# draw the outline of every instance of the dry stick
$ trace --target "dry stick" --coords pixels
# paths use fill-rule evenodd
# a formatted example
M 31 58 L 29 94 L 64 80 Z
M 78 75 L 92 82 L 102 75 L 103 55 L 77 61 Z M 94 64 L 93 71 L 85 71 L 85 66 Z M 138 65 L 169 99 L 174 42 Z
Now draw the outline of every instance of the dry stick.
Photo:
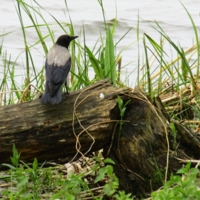
M 0 95 L 8 93 L 17 92 L 24 92 L 24 90 L 9 90 L 11 91 L 6 91 L 0 92 Z
M 89 199 L 93 200 L 92 199 L 100 197 L 101 196 L 99 196 L 101 194 L 103 190 L 103 186 L 98 186 L 100 187 L 92 188 L 89 190 L 82 191 L 80 194 L 81 199 L 84 200 L 91 200 Z M 94 195 L 95 191 L 97 193 L 100 193 L 99 195 L 97 195 L 99 194 L 96 194 L 96 196 L 89 197 L 88 194 L 89 196 L 91 191 Z
M 72 162 L 76 157 L 79 152 L 83 158 L 84 158 L 86 154 L 90 151 L 92 147 L 95 142 L 94 138 L 92 136 L 87 130 L 92 127 L 100 124 L 106 123 L 117 122 L 117 123 L 121 120 L 112 120 L 101 122 L 99 122 L 95 124 L 93 124 L 86 128 L 83 127 L 79 119 L 78 118 L 76 111 L 77 107 L 86 99 L 93 93 L 91 93 L 88 95 L 82 100 L 78 103 L 77 102 L 82 93 L 86 91 L 91 88 L 87 88 L 81 92 L 77 97 L 74 103 L 74 109 L 73 114 L 72 127 L 73 133 L 76 139 L 76 149 L 77 151 L 75 155 L 71 160 L 70 162 Z M 80 151 L 81 145 L 79 141 L 79 139 L 81 135 L 83 132 L 87 132 L 90 137 L 91 137 L 93 141 L 91 145 L 90 146 L 90 147 L 84 154 Z M 74 125 L 75 117 L 76 117 L 80 125 L 83 129 L 78 135 L 76 135 Z M 114 132 L 116 129 L 116 124 L 112 135 L 112 140 L 113 140 L 114 136 Z M 112 145 L 113 141 L 112 141 L 111 140 L 111 145 L 109 149 L 109 151 Z M 125 122 L 129 122 L 128 119 L 127 121 L 123 121 Z M 123 92 L 122 94 L 124 94 Z
M 118 72 L 117 81 L 120 82 L 121 69 L 122 57 L 121 56 L 117 58 L 116 63 L 118 63 Z
M 91 125 L 86 128 L 83 129 L 78 135 L 77 137 L 76 135 L 77 141 L 79 141 L 79 137 L 82 136 L 80 135 L 86 131 L 92 138 L 91 134 L 89 134 L 87 130 L 94 126 L 101 124 L 108 123 L 118 122 L 121 120 L 106 120 L 108 121 L 100 122 L 96 123 Z M 91 149 L 94 143 L 92 143 L 92 144 L 89 149 L 88 149 L 86 153 L 83 154 L 80 150 L 79 148 L 78 150 L 76 146 L 77 151 L 78 151 L 75 155 L 71 160 L 70 162 L 72 162 L 75 158 L 78 153 L 80 153 L 83 157 L 84 158 L 87 153 L 90 152 Z M 128 120 L 124 120 L 123 122 L 129 122 Z
M 80 153 L 83 157 L 84 158 L 86 154 L 90 151 L 92 147 L 95 142 L 94 136 L 93 138 L 92 136 L 87 130 L 88 128 L 85 129 L 82 125 L 78 117 L 76 112 L 76 108 L 92 94 L 91 92 L 89 95 L 88 95 L 82 100 L 78 103 L 77 104 L 78 99 L 81 95 L 84 92 L 92 88 L 89 88 L 91 87 L 87 88 L 80 93 L 77 97 L 74 104 L 73 119 L 72 123 L 73 131 L 74 134 L 76 138 L 76 148 L 77 152 L 70 162 L 72 162 L 74 160 L 78 153 Z M 79 141 L 79 139 L 80 135 L 85 131 L 86 131 L 90 137 L 91 137 L 93 141 L 91 145 L 90 146 L 89 150 L 85 153 L 84 154 L 80 151 L 81 145 Z M 78 134 L 78 136 L 76 135 L 74 127 L 74 121 L 75 117 L 74 117 L 75 115 L 80 125 L 83 129 L 83 131 L 80 131 L 82 132 Z M 98 122 L 97 124 L 94 124 L 91 126 L 99 124 Z M 103 123 L 105 123 L 104 121 Z M 91 127 L 90 125 L 89 127 Z M 79 143 L 79 147 L 78 145 Z
M 81 145 L 75 132 L 74 122 L 75 120 L 75 115 L 77 119 L 76 110 L 76 109 L 80 104 L 79 102 L 77 106 L 76 104 L 77 102 L 82 93 L 90 89 L 90 87 L 85 89 L 77 96 L 77 97 L 74 103 L 73 118 L 72 123 L 72 127 L 73 133 L 76 139 L 76 149 L 77 151 L 75 155 L 71 160 L 70 162 L 71 162 L 75 159 L 79 152 L 84 158 L 84 156 L 80 150 L 79 150 L 81 147 Z M 79 144 L 79 148 L 77 147 Z M 80 125 L 80 122 L 79 123 Z
M 171 76 L 166 78 L 164 78 L 166 79 L 162 81 L 162 83 L 163 85 L 168 83 L 169 85 L 171 81 Z M 171 85 L 161 91 L 160 90 L 160 94 L 164 93 L 166 91 L 164 90 L 170 89 L 170 86 L 171 88 L 174 84 Z M 196 68 L 198 65 L 195 65 L 191 67 L 191 70 Z M 174 75 L 178 73 L 176 71 L 172 73 L 174 74 Z M 156 78 L 157 75 L 159 75 L 159 74 L 155 74 L 155 77 L 152 78 Z M 181 65 L 180 67 L 179 65 L 178 70 L 181 69 Z M 193 94 L 191 91 L 191 96 L 193 96 Z M 170 62 L 169 66 L 171 64 Z M 162 73 L 164 71 L 163 69 Z M 176 78 L 177 80 L 177 77 Z
M 75 156 L 76 156 L 78 152 L 81 153 L 82 156 L 84 157 L 89 151 L 90 153 L 90 151 L 92 147 L 95 142 L 94 136 L 93 138 L 92 136 L 87 130 L 87 129 L 100 124 L 105 123 L 115 122 L 116 121 L 117 123 L 121 120 L 112 120 L 96 123 L 97 124 L 92 124 L 92 125 L 86 128 L 83 127 L 80 121 L 77 116 L 76 112 L 75 110 L 75 114 L 80 125 L 83 129 L 84 130 L 80 132 L 77 137 L 76 137 L 78 141 L 80 146 L 79 145 L 79 149 L 77 149 L 77 144 L 76 147 L 77 151 L 78 151 Z M 91 145 L 90 144 L 90 148 L 85 152 L 87 153 L 82 154 L 83 153 L 81 152 L 80 151 L 81 145 L 79 141 L 79 139 L 81 135 L 84 131 L 86 131 L 90 137 L 91 137 L 93 141 Z M 88 95 L 81 101 L 77 104 L 75 108 L 77 108 L 84 100 L 88 98 L 91 94 Z M 112 133 L 112 138 L 111 145 L 109 149 L 112 147 L 113 140 L 114 136 L 114 133 L 116 129 L 116 125 L 118 124 L 116 124 L 114 128 L 113 135 Z M 127 122 L 129 121 L 125 121 L 123 122 Z M 72 159 L 73 160 L 75 157 Z
M 76 105 L 77 102 L 82 93 L 90 89 L 91 89 L 91 87 L 87 87 L 89 88 L 84 89 L 77 97 L 74 103 L 74 108 L 73 115 L 72 126 L 73 132 L 76 138 L 76 148 L 77 152 L 70 162 L 72 162 L 74 160 L 78 153 L 80 153 L 83 157 L 83 159 L 85 154 L 82 154 L 81 150 L 80 152 L 81 145 L 79 141 L 79 137 L 77 137 L 76 132 L 75 134 L 74 123 L 75 117 L 74 117 L 75 115 L 80 125 L 83 129 L 85 129 L 82 125 L 79 119 L 78 118 L 76 111 L 76 109 L 83 101 L 89 97 L 92 93 L 91 93 L 88 95 L 81 101 Z M 90 148 L 90 150 L 93 145 L 94 143 L 95 142 L 93 137 L 86 131 L 92 139 L 93 140 L 92 145 Z M 79 144 L 79 148 L 78 146 Z
M 160 73 L 161 73 L 165 70 L 170 66 L 177 62 L 177 61 L 181 59 L 181 56 L 179 56 L 170 63 L 166 66 L 165 66 L 161 69 L 162 70 L 156 73 L 157 74 L 152 75 L 151 79 L 153 79 L 160 75 Z M 196 45 L 195 45 L 191 47 L 185 51 L 184 52 L 185 55 L 189 53 L 190 53 L 196 49 Z
M 75 115 L 78 121 L 80 126 L 84 129 L 85 129 L 82 125 L 78 117 L 76 112 L 76 108 L 80 105 L 81 105 L 81 103 L 87 99 L 91 94 L 90 92 L 90 94 L 86 96 L 83 100 L 78 103 L 75 108 Z M 94 138 L 86 131 L 91 137 L 93 141 L 94 144 Z M 81 145 L 79 141 L 79 150 L 81 147 Z M 77 146 L 76 145 L 76 147 L 77 147 Z
M 34 87 L 35 89 L 41 93 L 42 93 L 39 89 L 30 83 L 29 84 L 26 88 L 25 90 L 12 90 L 8 91 L 0 92 L 0 101 L 1 103 L 3 94 L 17 92 L 23 92 L 21 97 L 19 101 L 17 102 L 20 103 L 21 103 L 22 100 L 26 91 L 28 90 L 30 86 Z
M 162 73 L 164 71 L 170 66 L 176 62 L 182 57 L 178 56 L 177 58 L 167 65 L 162 68 L 161 71 L 160 71 L 153 75 L 151 77 L 152 80 Z M 195 50 L 196 50 L 196 45 L 193 46 L 185 51 L 185 54 L 189 54 L 189 53 L 193 54 L 189 57 L 192 57 L 193 56 L 195 52 L 193 53 L 190 53 Z M 166 78 L 163 82 L 163 84 L 168 82 L 169 81 L 171 77 Z M 194 94 L 194 90 L 196 89 L 192 87 L 191 94 L 192 97 Z M 191 68 L 192 69 L 196 67 L 198 66 L 196 65 Z M 173 74 L 177 73 L 178 72 L 174 72 Z M 182 66 L 179 66 L 179 70 L 180 68 Z M 161 92 L 163 92 L 162 90 Z
M 21 103 L 25 93 L 27 92 L 28 89 L 29 91 L 30 86 L 34 87 L 35 89 L 41 93 L 42 93 L 39 89 L 30 83 L 29 83 L 25 90 L 23 90 L 23 93 L 19 101 L 17 102 L 20 103 Z
M 112 147 L 115 133 L 117 126 L 118 123 L 116 123 L 114 127 L 114 128 L 111 139 L 111 143 L 107 152 L 107 156 L 109 154 Z
M 121 120 L 108 120 L 103 122 L 99 122 L 95 124 L 93 124 L 89 126 L 86 128 L 83 127 L 79 119 L 78 118 L 76 111 L 76 109 L 84 100 L 88 98 L 91 94 L 88 95 L 81 101 L 76 105 L 76 104 L 78 100 L 78 99 L 82 93 L 86 91 L 85 89 L 84 91 L 79 94 L 76 99 L 74 105 L 73 120 L 72 124 L 73 128 L 73 132 L 76 138 L 76 148 L 77 152 L 70 162 L 72 162 L 74 160 L 78 153 L 80 153 L 83 157 L 84 158 L 87 153 L 90 152 L 90 151 L 92 147 L 95 142 L 94 138 L 92 136 L 88 131 L 88 129 L 90 129 L 92 127 L 97 125 L 107 123 L 118 122 Z M 90 137 L 91 137 L 93 141 L 89 148 L 84 154 L 80 151 L 81 145 L 79 141 L 79 139 L 81 135 L 83 132 L 87 132 Z M 78 135 L 76 135 L 74 127 L 74 119 L 75 117 L 74 117 L 75 115 L 80 125 L 83 129 Z M 125 121 L 123 122 L 127 122 L 129 121 Z M 78 146 L 79 143 L 79 148 Z
M 182 163 L 188 163 L 188 162 L 200 164 L 200 160 L 187 159 L 175 158 L 178 160 Z
M 83 129 L 85 130 L 82 130 L 78 135 L 78 139 L 81 135 L 81 134 L 89 129 L 94 126 L 102 124 L 107 123 L 119 122 L 121 120 L 106 120 L 108 121 L 99 122 L 91 125 L 86 128 Z M 86 154 L 91 150 L 92 146 L 91 145 L 89 149 L 84 155 Z M 126 120 L 122 122 L 130 122 L 128 120 L 126 121 Z

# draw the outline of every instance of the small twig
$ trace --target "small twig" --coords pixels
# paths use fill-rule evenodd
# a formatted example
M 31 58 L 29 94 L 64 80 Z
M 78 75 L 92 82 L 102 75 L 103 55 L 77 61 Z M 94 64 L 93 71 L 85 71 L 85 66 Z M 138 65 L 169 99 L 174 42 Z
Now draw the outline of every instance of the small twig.
M 19 101 L 17 102 L 20 103 L 21 103 L 23 98 L 24 98 L 25 93 L 29 90 L 30 90 L 30 86 L 34 87 L 35 89 L 41 93 L 42 93 L 39 89 L 30 83 L 29 83 L 25 90 L 24 89 L 21 97 Z
M 120 82 L 121 69 L 122 57 L 121 56 L 117 58 L 116 62 L 118 65 L 118 72 L 117 81 Z
M 90 89 L 91 88 L 87 88 L 82 91 L 81 92 L 77 97 L 74 103 L 73 117 L 72 124 L 72 128 L 74 135 L 76 139 L 76 147 L 75 145 L 77 152 L 73 158 L 72 158 L 70 162 L 71 162 L 75 159 L 79 152 L 82 156 L 84 156 L 81 152 L 80 150 L 81 146 L 81 145 L 75 132 L 74 121 L 75 123 L 75 115 L 77 119 L 76 108 L 80 105 L 80 101 L 77 105 L 77 102 L 79 98 L 83 93 L 84 92 Z M 79 148 L 78 146 L 79 144 Z
M 199 165 L 200 163 L 200 160 L 187 159 L 183 159 L 179 158 L 176 157 L 176 159 L 180 161 L 182 163 L 189 163 L 189 162 L 193 163 L 197 163 L 196 169 Z
M 109 148 L 107 152 L 107 155 L 109 155 L 111 149 L 113 144 L 114 137 L 118 123 L 116 123 L 114 127 L 114 129 L 112 133 L 111 142 Z
M 77 137 L 79 138 L 80 137 L 82 133 L 91 128 L 94 126 L 106 123 L 120 122 L 122 120 L 106 120 L 108 121 L 99 122 L 91 125 L 86 128 L 83 129 L 85 130 L 83 130 L 79 133 Z M 89 149 L 84 155 L 86 155 L 91 149 L 91 145 Z M 123 122 L 130 122 L 128 120 L 124 120 Z

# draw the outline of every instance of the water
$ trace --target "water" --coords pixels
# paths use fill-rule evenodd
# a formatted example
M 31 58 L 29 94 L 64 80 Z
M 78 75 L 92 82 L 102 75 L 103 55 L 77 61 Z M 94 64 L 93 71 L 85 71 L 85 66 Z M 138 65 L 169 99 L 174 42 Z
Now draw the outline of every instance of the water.
M 111 23 L 116 16 L 116 6 L 117 8 L 117 12 L 118 24 L 115 36 L 115 41 L 118 41 L 131 27 L 132 29 L 129 33 L 118 45 L 118 52 L 122 50 L 125 47 L 133 43 L 127 50 L 122 53 L 122 65 L 124 66 L 131 62 L 126 68 L 122 69 L 128 74 L 132 73 L 128 81 L 130 85 L 134 84 L 136 77 L 136 71 L 132 71 L 137 68 L 138 60 L 138 52 L 143 58 L 142 41 L 140 43 L 140 50 L 138 50 L 138 44 L 134 43 L 137 39 L 136 33 L 138 16 L 140 16 L 140 24 L 139 31 L 140 37 L 141 39 L 144 32 L 159 42 L 160 37 L 157 31 L 151 25 L 155 25 L 154 21 L 157 21 L 159 24 L 169 36 L 177 45 L 179 43 L 185 50 L 194 44 L 194 33 L 191 22 L 187 14 L 179 0 L 145 0 L 141 1 L 123 0 L 110 0 L 108 1 L 104 0 L 103 2 L 107 20 Z M 17 73 L 19 75 L 19 84 L 23 82 L 25 71 L 25 64 L 24 49 L 22 33 L 16 9 L 16 5 L 13 1 L 1 0 L 0 13 L 0 34 L 11 32 L 10 34 L 0 38 L 3 42 L 3 52 L 7 51 L 7 55 L 11 55 L 11 61 L 14 62 L 17 60 Z M 83 23 L 85 28 L 87 45 L 92 48 L 99 36 L 104 30 L 103 19 L 101 8 L 97 0 L 67 0 L 70 15 L 77 35 L 81 35 L 82 27 Z M 55 26 L 55 22 L 48 12 L 56 18 L 60 22 L 65 22 L 69 23 L 69 19 L 64 10 L 66 11 L 65 3 L 61 0 L 57 1 L 53 0 L 40 0 L 39 3 L 45 8 L 46 12 L 40 9 L 42 14 L 46 20 L 48 24 L 52 24 L 52 30 L 54 31 L 55 39 L 64 33 L 58 26 Z M 191 15 L 199 31 L 200 23 L 199 13 L 200 7 L 200 0 L 182 0 L 182 2 Z M 34 62 L 38 71 L 41 69 L 44 64 L 45 55 L 40 45 L 36 45 L 32 51 Z M 37 41 L 37 37 L 35 33 L 32 29 L 27 29 L 27 36 L 29 44 L 33 44 Z M 24 15 L 25 26 L 32 25 L 26 15 Z M 51 39 L 46 39 L 49 48 L 52 46 Z M 0 71 L 2 71 L 3 66 L 1 61 L 0 66 Z M 43 35 L 48 32 L 44 28 Z M 83 38 L 79 37 L 80 42 L 83 42 Z M 38 8 L 36 4 L 34 8 Z M 170 47 L 168 50 L 171 51 Z

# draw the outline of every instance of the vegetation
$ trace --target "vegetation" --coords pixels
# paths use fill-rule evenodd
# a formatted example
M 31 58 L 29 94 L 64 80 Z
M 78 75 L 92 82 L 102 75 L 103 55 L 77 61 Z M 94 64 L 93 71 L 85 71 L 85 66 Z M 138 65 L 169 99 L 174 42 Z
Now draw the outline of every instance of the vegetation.
M 177 171 L 177 175 L 175 175 L 171 174 L 170 180 L 166 182 L 162 189 L 158 191 L 153 192 L 152 195 L 152 196 L 154 200 L 168 199 L 198 199 L 200 195 L 200 193 L 199 186 L 200 182 L 197 178 L 198 174 L 199 174 L 198 165 L 194 168 L 191 169 L 191 163 L 188 163 L 186 166 L 181 169 Z
M 187 13 L 193 27 L 195 38 L 195 44 L 187 50 L 184 49 L 173 42 L 157 22 L 153 26 L 160 35 L 160 42 L 155 41 L 149 34 L 144 34 L 143 38 L 145 61 L 142 67 L 139 62 L 137 67 L 138 75 L 137 85 L 152 99 L 157 96 L 161 98 L 171 118 L 178 120 L 185 120 L 185 124 L 189 125 L 193 130 L 197 129 L 199 124 L 198 120 L 200 115 L 199 106 L 199 97 L 198 93 L 199 85 L 199 77 L 200 49 L 198 32 L 195 23 L 187 10 L 183 4 L 183 7 Z M 94 157 L 95 162 L 89 170 L 83 172 L 67 174 L 59 165 L 54 167 L 45 167 L 46 163 L 39 165 L 36 157 L 31 165 L 22 162 L 15 146 L 13 146 L 13 155 L 11 158 L 12 165 L 4 164 L 11 169 L 5 173 L 0 174 L 0 180 L 4 180 L 8 185 L 0 193 L 3 199 L 39 199 L 43 198 L 62 199 L 88 199 L 88 193 L 92 199 L 102 199 L 106 196 L 112 199 L 133 199 L 130 194 L 126 194 L 118 189 L 118 180 L 113 171 L 113 161 L 109 159 L 101 160 L 101 157 Z M 42 12 L 47 12 L 36 2 L 40 9 L 36 9 L 31 5 L 22 0 L 16 0 L 16 11 L 18 15 L 23 35 L 24 45 L 24 50 L 15 60 L 15 62 L 11 62 L 11 57 L 3 48 L 3 42 L 0 46 L 0 53 L 3 63 L 3 68 L 0 72 L 0 105 L 7 105 L 27 101 L 37 98 L 44 89 L 44 67 L 38 72 L 35 67 L 34 61 L 32 57 L 32 49 L 37 45 L 41 45 L 43 50 L 43 54 L 46 55 L 48 50 L 45 40 L 47 37 L 52 39 L 52 46 L 55 41 L 51 26 L 44 18 Z M 120 81 L 121 66 L 120 62 L 121 58 L 120 54 L 116 55 L 116 48 L 118 43 L 125 37 L 128 32 L 124 33 L 120 40 L 115 42 L 113 38 L 117 24 L 117 18 L 115 19 L 112 28 L 107 24 L 102 1 L 98 0 L 101 7 L 104 21 L 105 33 L 101 34 L 98 40 L 91 50 L 87 45 L 85 39 L 83 45 L 77 40 L 70 45 L 73 61 L 70 80 L 70 90 L 76 90 L 87 86 L 101 79 L 108 78 L 113 82 L 113 84 L 119 87 L 124 84 Z M 175 199 L 198 199 L 199 193 L 199 181 L 197 177 L 199 173 L 198 166 L 191 168 L 191 162 L 177 172 L 177 176 L 172 174 L 170 178 L 159 191 L 154 191 L 151 196 L 151 199 L 170 199 L 172 196 Z M 26 74 L 21 85 L 17 82 L 16 71 L 16 64 L 22 53 L 25 54 L 26 62 Z M 60 23 L 56 18 L 49 13 L 64 33 L 71 35 L 75 35 L 72 21 L 69 15 L 69 24 Z M 33 44 L 29 44 L 26 32 L 30 28 L 37 34 L 38 40 Z M 123 116 L 128 102 L 124 104 L 122 100 L 118 97 L 118 104 L 120 111 L 121 119 L 120 128 L 123 124 Z M 170 60 L 168 55 L 165 50 L 166 43 L 177 52 L 177 57 Z M 30 20 L 32 24 L 26 28 L 22 16 L 23 11 Z M 174 126 L 171 122 L 171 128 L 175 138 L 177 133 Z M 42 29 L 45 28 L 49 34 L 43 35 Z M 82 29 L 83 38 L 85 38 L 84 25 Z M 67 1 L 65 0 L 66 11 L 68 11 Z M 6 37 L 8 33 L 0 35 L 2 37 Z M 91 71 L 94 76 L 88 76 Z M 137 32 L 139 32 L 139 19 Z M 100 192 L 92 189 L 97 188 Z M 37 23 L 41 21 L 44 23 Z
M 112 197 L 121 200 L 126 200 L 130 199 L 131 194 L 126 194 L 122 191 L 118 190 L 119 185 L 118 180 L 113 171 L 113 166 L 114 162 L 108 158 L 102 161 L 101 157 L 94 157 L 90 167 L 91 168 L 83 170 L 80 165 L 79 167 L 76 163 L 67 164 L 64 169 L 60 166 L 44 168 L 45 162 L 40 167 L 36 158 L 35 158 L 32 164 L 27 164 L 21 161 L 20 160 L 20 155 L 16 148 L 13 144 L 13 155 L 11 158 L 12 165 L 8 164 L 3 165 L 11 169 L 7 172 L 0 173 L 0 179 L 9 183 L 4 185 L 5 189 L 4 188 L 1 192 L 3 199 L 50 199 L 67 199 L 71 200 L 78 199 L 102 199 L 107 196 L 108 197 Z M 78 169 L 79 173 L 75 173 L 76 166 Z M 85 162 L 91 162 L 89 160 Z

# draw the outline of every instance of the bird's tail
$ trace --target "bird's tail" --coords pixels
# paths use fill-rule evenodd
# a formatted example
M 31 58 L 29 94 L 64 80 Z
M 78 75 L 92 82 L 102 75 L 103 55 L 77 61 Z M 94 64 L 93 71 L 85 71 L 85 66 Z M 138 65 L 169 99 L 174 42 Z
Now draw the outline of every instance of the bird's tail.
M 47 88 L 46 89 L 41 98 L 41 103 L 44 104 L 59 104 L 62 100 L 62 88 L 61 86 L 53 96 L 51 96 Z

